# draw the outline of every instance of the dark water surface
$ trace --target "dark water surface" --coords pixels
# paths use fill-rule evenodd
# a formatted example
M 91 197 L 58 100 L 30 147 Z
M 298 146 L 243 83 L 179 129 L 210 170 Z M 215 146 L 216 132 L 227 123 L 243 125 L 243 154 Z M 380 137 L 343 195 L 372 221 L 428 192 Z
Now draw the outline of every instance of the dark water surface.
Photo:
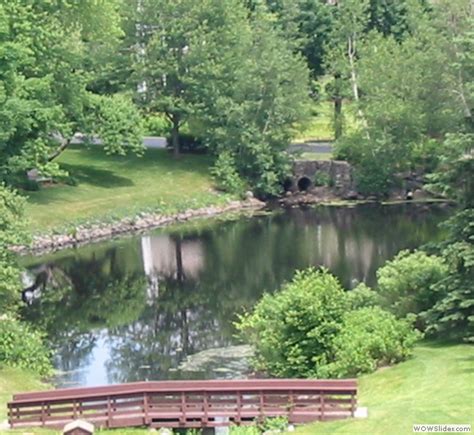
M 402 249 L 416 247 L 439 238 L 438 223 L 448 215 L 440 206 L 412 205 L 329 207 L 287 210 L 256 217 L 242 217 L 235 220 L 200 222 L 79 248 L 41 257 L 25 258 L 25 285 L 38 284 L 30 305 L 24 306 L 24 316 L 46 330 L 55 352 L 55 366 L 64 373 L 57 382 L 62 386 L 95 385 L 141 380 L 204 377 L 212 374 L 177 370 L 180 363 L 189 355 L 208 349 L 237 344 L 233 323 L 237 314 L 253 306 L 264 291 L 274 291 L 298 269 L 310 266 L 325 266 L 335 274 L 348 289 L 363 281 L 370 285 L 374 284 L 376 269 Z

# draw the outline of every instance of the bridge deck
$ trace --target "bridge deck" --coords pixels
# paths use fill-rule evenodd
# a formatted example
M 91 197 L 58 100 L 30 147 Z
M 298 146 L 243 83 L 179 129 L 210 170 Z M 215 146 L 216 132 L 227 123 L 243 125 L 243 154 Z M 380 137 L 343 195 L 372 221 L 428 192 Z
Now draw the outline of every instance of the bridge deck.
M 98 387 L 65 389 L 18 394 L 8 403 L 9 421 L 12 428 L 41 426 L 46 427 L 63 427 L 66 423 L 79 418 L 91 422 L 97 427 L 111 428 L 141 426 L 186 428 L 197 427 L 214 427 L 232 423 L 240 425 L 268 417 L 285 416 L 292 423 L 301 423 L 319 420 L 339 419 L 354 416 L 357 398 L 357 382 L 353 380 L 220 380 L 216 381 L 176 381 L 142 382 Z

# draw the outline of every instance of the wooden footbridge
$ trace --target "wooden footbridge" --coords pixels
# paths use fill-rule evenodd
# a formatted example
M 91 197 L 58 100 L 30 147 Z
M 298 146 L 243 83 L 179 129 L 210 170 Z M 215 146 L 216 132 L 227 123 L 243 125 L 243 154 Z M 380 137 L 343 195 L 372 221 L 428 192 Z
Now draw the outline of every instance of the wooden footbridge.
M 241 425 L 269 417 L 286 416 L 290 423 L 304 423 L 319 420 L 341 419 L 353 416 L 357 405 L 357 384 L 355 380 L 267 380 L 171 381 L 143 382 L 97 387 L 64 389 L 18 394 L 8 404 L 8 417 L 11 428 L 42 427 L 61 428 L 70 421 L 81 419 L 93 423 L 96 427 L 113 428 L 138 426 L 184 428 L 206 428 L 232 424 Z

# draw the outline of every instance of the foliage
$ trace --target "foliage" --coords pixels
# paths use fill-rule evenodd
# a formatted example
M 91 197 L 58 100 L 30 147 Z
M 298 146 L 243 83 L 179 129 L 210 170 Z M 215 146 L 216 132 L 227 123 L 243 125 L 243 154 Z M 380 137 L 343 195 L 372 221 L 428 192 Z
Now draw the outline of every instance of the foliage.
M 354 377 L 358 375 L 375 371 L 378 367 L 395 364 L 408 358 L 411 354 L 414 343 L 420 338 L 420 334 L 413 330 L 410 324 L 405 320 L 398 320 L 395 316 L 379 307 L 367 307 L 347 312 L 343 320 L 343 327 L 333 341 L 334 362 L 330 363 L 325 367 L 321 368 L 320 373 L 325 377 Z
M 355 309 L 378 306 L 381 303 L 379 294 L 363 283 L 360 283 L 358 286 L 348 292 L 347 295 L 351 309 Z
M 291 282 L 283 286 L 281 290 L 273 295 L 267 294 L 259 301 L 251 313 L 241 317 L 237 325 L 242 337 L 256 348 L 256 367 L 276 376 L 287 377 L 311 377 L 319 375 L 319 368 L 332 361 L 333 340 L 341 330 L 343 316 L 348 306 L 344 291 L 337 280 L 327 270 L 317 271 L 310 269 L 297 272 Z
M 472 121 L 472 79 L 474 71 L 472 67 L 472 11 L 464 0 L 452 2 L 438 2 L 429 9 L 416 2 L 400 2 L 403 18 L 399 20 L 398 30 L 388 31 L 385 25 L 376 25 L 373 20 L 374 2 L 345 2 L 334 25 L 334 48 L 328 52 L 327 60 L 333 72 L 340 76 L 344 84 L 339 96 L 351 95 L 357 111 L 359 124 L 353 130 L 346 130 L 338 142 L 338 154 L 355 164 L 357 182 L 363 194 L 386 194 L 394 184 L 399 173 L 413 169 L 432 170 L 436 165 L 443 150 L 443 137 L 450 133 L 464 130 Z
M 245 185 L 243 181 L 240 177 L 235 167 L 235 161 L 233 156 L 227 152 L 222 152 L 218 157 L 211 171 L 216 183 L 217 187 L 227 192 L 243 195 L 245 189 Z
M 315 186 L 330 186 L 333 182 L 333 181 L 328 173 L 324 172 L 316 172 L 315 176 L 313 181 Z
M 433 307 L 445 294 L 435 289 L 434 285 L 446 278 L 448 269 L 442 258 L 428 255 L 422 251 L 416 251 L 412 253 L 408 251 L 400 251 L 393 260 L 389 261 L 377 271 L 377 291 L 381 297 L 384 306 L 400 318 L 405 317 L 409 314 L 414 314 L 423 317 L 426 311 Z M 417 325 L 422 327 L 423 323 Z
M 94 120 L 90 125 L 96 126 L 95 132 L 101 140 L 104 148 L 107 154 L 111 154 L 126 155 L 128 151 L 132 151 L 138 155 L 143 154 L 144 150 L 142 139 L 142 120 L 141 115 L 136 106 L 132 103 L 130 99 L 123 95 L 118 94 L 110 96 L 102 96 L 94 98 L 97 107 L 94 111 Z
M 419 336 L 407 320 L 399 320 L 392 314 L 375 305 L 378 300 L 377 295 L 365 286 L 361 286 L 353 292 L 344 292 L 337 280 L 326 270 L 319 271 L 309 270 L 297 272 L 292 281 L 273 295 L 267 294 L 257 303 L 252 312 L 240 317 L 237 327 L 242 337 L 256 348 L 255 367 L 275 376 L 288 377 L 346 377 L 374 371 L 378 366 L 391 364 L 404 360 L 409 356 L 414 343 Z M 368 306 L 360 307 L 367 300 Z
M 427 188 L 441 195 L 457 199 L 463 207 L 468 208 L 474 207 L 474 181 L 471 175 L 474 170 L 474 134 L 470 133 L 447 134 L 442 151 L 439 157 L 440 162 L 435 171 L 431 174 L 429 179 L 430 183 Z
M 42 335 L 35 331 L 25 324 L 11 317 L 5 316 L 0 317 L 0 366 L 18 367 L 23 369 L 27 369 L 42 375 L 46 375 L 50 374 L 52 369 L 49 357 L 49 353 L 44 346 Z
M 286 430 L 288 426 L 288 418 L 282 416 L 280 417 L 273 417 L 265 418 L 258 426 L 258 427 L 262 433 L 273 432 L 282 432 Z
M 144 121 L 144 131 L 145 135 L 152 136 L 168 136 L 171 128 L 169 121 L 163 115 L 157 114 L 153 114 L 145 117 Z
M 89 134 L 96 130 L 90 122 L 90 110 L 95 108 L 96 97 L 86 86 L 101 74 L 101 63 L 105 53 L 114 47 L 120 35 L 118 7 L 119 0 L 100 2 L 85 0 L 78 8 L 78 3 L 70 0 L 26 3 L 19 0 L 1 0 L 0 5 L 0 49 L 2 60 L 0 70 L 0 117 L 2 126 L 0 136 L 0 179 L 11 182 L 24 175 L 27 170 L 36 169 L 44 176 L 58 176 L 63 173 L 53 159 L 66 148 L 74 133 L 78 131 Z M 122 143 L 116 131 L 110 131 L 106 125 L 100 125 L 101 133 L 115 134 L 114 141 Z M 114 145 L 114 151 L 125 149 L 119 145 Z M 118 124 L 112 123 L 108 127 L 114 130 Z M 126 135 L 123 139 L 131 139 Z
M 250 21 L 239 30 L 238 56 L 234 56 L 232 63 L 227 66 L 225 80 L 208 81 L 202 91 L 206 93 L 215 95 L 217 88 L 218 96 L 215 104 L 207 109 L 204 115 L 204 122 L 209 139 L 210 148 L 217 156 L 227 150 L 235 162 L 236 171 L 259 196 L 274 195 L 280 192 L 282 182 L 290 170 L 289 159 L 286 150 L 294 134 L 294 127 L 307 118 L 308 110 L 308 71 L 302 58 L 292 53 L 291 46 L 273 26 L 270 15 L 259 9 L 250 17 Z M 206 77 L 211 73 L 206 71 Z
M 9 246 L 27 243 L 28 241 L 23 213 L 25 203 L 24 199 L 20 198 L 11 190 L 0 184 L 0 315 L 5 312 L 14 310 L 19 301 L 20 281 L 20 272 L 17 266 L 15 256 L 9 248 Z
M 428 313 L 428 332 L 440 336 L 463 339 L 474 343 L 474 289 L 472 284 L 474 280 L 474 208 L 466 208 L 458 213 L 446 223 L 450 233 L 444 247 L 441 252 L 444 260 L 448 266 L 448 273 L 445 279 L 440 282 L 435 286 L 435 290 L 443 296 Z
M 200 105 L 211 106 L 215 101 L 216 95 L 210 93 L 205 95 L 201 91 L 208 81 L 213 80 L 215 75 L 220 75 L 223 68 L 235 53 L 233 49 L 235 42 L 235 31 L 245 19 L 243 7 L 236 1 L 223 2 L 212 0 L 197 2 L 190 0 L 183 0 L 179 2 L 168 0 L 147 0 L 140 3 L 135 12 L 137 22 L 141 29 L 139 42 L 144 49 L 137 56 L 135 64 L 137 85 L 143 84 L 143 92 L 139 95 L 142 105 L 151 113 L 164 113 L 170 123 L 173 146 L 176 155 L 180 153 L 179 133 L 182 126 L 191 118 L 199 114 L 203 109 Z M 202 71 L 209 71 L 209 76 L 204 75 Z

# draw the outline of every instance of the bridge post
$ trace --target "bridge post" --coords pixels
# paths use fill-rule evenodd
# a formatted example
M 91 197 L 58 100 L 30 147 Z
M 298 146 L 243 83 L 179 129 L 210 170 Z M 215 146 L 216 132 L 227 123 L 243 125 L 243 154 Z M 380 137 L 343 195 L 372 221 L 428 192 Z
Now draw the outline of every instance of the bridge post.
M 180 425 L 184 427 L 186 423 L 186 394 L 183 390 L 183 392 L 181 392 L 181 408 Z
M 320 391 L 320 420 L 323 421 L 324 421 L 325 413 L 325 407 L 324 392 L 322 391 Z
M 208 399 L 208 394 L 205 390 L 203 393 L 203 409 L 204 413 L 203 420 L 203 425 L 205 428 L 208 424 L 208 412 L 209 408 Z
M 45 404 L 43 401 L 41 404 L 41 425 L 44 426 L 45 426 L 46 419 L 45 412 Z
M 353 391 L 351 394 L 351 416 L 354 417 L 355 415 L 355 395 Z
M 107 420 L 106 424 L 107 428 L 111 428 L 111 416 L 112 412 L 111 405 L 111 401 L 110 396 L 107 396 Z
M 150 424 L 148 414 L 148 393 L 145 392 L 143 396 L 143 405 L 144 419 L 144 423 L 147 427 Z
M 288 421 L 291 422 L 293 421 L 293 417 L 294 403 L 294 394 L 293 390 L 290 390 L 289 393 L 288 402 L 289 400 L 288 409 Z
M 242 402 L 242 395 L 241 391 L 237 391 L 237 397 L 236 395 L 237 401 L 237 412 L 236 421 L 239 426 L 241 423 Z

